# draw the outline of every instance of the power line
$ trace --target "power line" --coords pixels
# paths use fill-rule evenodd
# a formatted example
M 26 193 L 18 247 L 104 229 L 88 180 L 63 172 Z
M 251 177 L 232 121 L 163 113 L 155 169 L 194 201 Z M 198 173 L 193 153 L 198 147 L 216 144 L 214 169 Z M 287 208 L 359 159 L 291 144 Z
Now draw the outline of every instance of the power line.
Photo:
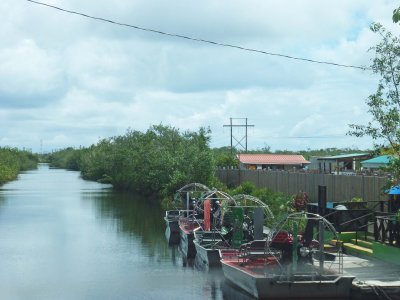
M 334 138 L 350 138 L 350 136 L 338 135 L 321 135 L 319 136 L 268 136 L 265 138 L 280 139 L 317 139 Z
M 316 60 L 298 57 L 288 55 L 284 54 L 271 52 L 250 48 L 229 44 L 212 41 L 199 38 L 193 37 L 177 34 L 165 32 L 158 30 L 141 27 L 139 26 L 122 23 L 99 17 L 92 16 L 79 12 L 65 9 L 49 4 L 31 0 L 26 0 L 29 2 L 45 6 L 68 13 L 77 15 L 96 20 L 110 23 L 116 25 L 123 26 L 143 31 L 150 32 L 173 37 L 194 41 L 199 42 L 206 43 L 218 46 L 233 48 L 245 51 L 258 53 L 266 55 L 275 56 L 295 60 L 303 61 L 313 63 L 331 65 L 339 67 L 352 68 L 364 70 L 370 70 L 370 68 L 361 66 L 350 65 L 337 63 L 333 62 Z

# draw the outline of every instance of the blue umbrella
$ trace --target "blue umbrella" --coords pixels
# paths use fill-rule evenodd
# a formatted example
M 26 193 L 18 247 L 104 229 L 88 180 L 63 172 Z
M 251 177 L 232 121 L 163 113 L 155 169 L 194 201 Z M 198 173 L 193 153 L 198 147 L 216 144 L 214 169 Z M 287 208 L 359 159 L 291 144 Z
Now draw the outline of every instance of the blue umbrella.
M 395 186 L 391 188 L 390 189 L 388 194 L 391 195 L 400 195 L 400 186 Z

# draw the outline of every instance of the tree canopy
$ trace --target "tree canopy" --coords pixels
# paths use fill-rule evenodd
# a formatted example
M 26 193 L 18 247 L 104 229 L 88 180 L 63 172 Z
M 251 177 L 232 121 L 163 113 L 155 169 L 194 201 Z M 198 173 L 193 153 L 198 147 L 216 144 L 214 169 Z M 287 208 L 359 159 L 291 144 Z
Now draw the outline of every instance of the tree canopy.
M 17 178 L 19 172 L 22 171 L 36 168 L 38 161 L 38 156 L 28 151 L 24 150 L 19 150 L 15 148 L 4 147 L 0 147 L 0 184 L 13 180 Z
M 146 195 L 171 195 L 183 185 L 192 182 L 200 182 L 207 185 L 212 185 L 215 180 L 215 166 L 212 152 L 209 147 L 210 137 L 210 131 L 204 128 L 200 128 L 197 132 L 191 131 L 182 132 L 172 127 L 161 125 L 151 126 L 146 132 L 130 130 L 124 135 L 101 140 L 96 145 L 73 151 L 68 148 L 52 154 L 50 161 L 55 166 L 80 170 L 83 178 L 111 183 L 115 188 L 131 190 Z
M 400 20 L 400 7 L 396 8 L 393 12 L 393 14 L 392 19 L 394 23 L 398 23 Z
M 399 92 L 400 72 L 400 39 L 387 30 L 380 23 L 373 23 L 370 28 L 376 34 L 380 35 L 380 40 L 378 44 L 369 49 L 375 54 L 371 64 L 372 71 L 379 76 L 379 82 L 375 93 L 371 94 L 366 100 L 372 120 L 365 124 L 351 124 L 349 134 L 359 137 L 364 136 L 370 136 L 374 141 L 376 148 L 389 148 L 395 156 L 397 161 L 400 154 L 400 96 Z M 394 161 L 391 170 L 397 178 L 400 174 L 400 169 L 394 166 L 399 164 Z

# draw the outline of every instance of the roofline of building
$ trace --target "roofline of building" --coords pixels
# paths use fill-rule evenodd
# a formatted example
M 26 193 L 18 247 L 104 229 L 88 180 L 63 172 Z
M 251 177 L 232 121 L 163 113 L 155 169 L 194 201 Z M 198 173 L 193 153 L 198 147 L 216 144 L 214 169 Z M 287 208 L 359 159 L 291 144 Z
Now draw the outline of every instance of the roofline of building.
M 295 163 L 289 162 L 272 163 L 268 162 L 250 162 L 240 161 L 240 163 L 245 164 L 250 164 L 259 165 L 257 164 L 266 165 L 297 165 L 310 164 L 310 162 L 309 161 L 299 162 L 293 162 Z
M 334 160 L 345 159 L 356 158 L 370 155 L 370 153 L 353 153 L 355 154 L 338 155 L 334 156 L 322 157 L 317 157 L 317 160 Z

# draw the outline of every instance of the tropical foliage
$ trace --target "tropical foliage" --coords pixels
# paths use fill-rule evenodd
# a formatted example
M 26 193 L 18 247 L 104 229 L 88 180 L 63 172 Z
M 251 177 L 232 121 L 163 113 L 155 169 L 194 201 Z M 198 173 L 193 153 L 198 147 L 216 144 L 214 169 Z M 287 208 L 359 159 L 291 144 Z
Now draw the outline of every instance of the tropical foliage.
M 146 195 L 170 195 L 185 184 L 192 182 L 200 182 L 207 185 L 212 185 L 215 180 L 215 170 L 213 156 L 209 147 L 210 131 L 203 128 L 196 132 L 188 131 L 182 133 L 177 129 L 163 125 L 151 126 L 146 132 L 128 130 L 125 135 L 102 140 L 88 148 L 76 150 L 68 148 L 51 155 L 50 162 L 53 166 L 80 170 L 83 178 L 93 180 L 98 180 L 111 183 L 115 188 L 130 190 Z
M 375 142 L 377 148 L 389 148 L 394 155 L 391 167 L 391 171 L 395 179 L 398 179 L 400 175 L 400 165 L 399 161 L 400 153 L 400 94 L 399 90 L 400 78 L 400 41 L 399 37 L 393 34 L 378 23 L 371 24 L 371 30 L 380 37 L 380 42 L 369 50 L 374 52 L 375 56 L 372 60 L 371 68 L 373 72 L 379 76 L 380 80 L 375 93 L 371 94 L 366 100 L 372 120 L 366 124 L 350 124 L 351 129 L 350 134 L 358 137 L 365 136 L 370 136 Z
M 394 23 L 396 23 L 400 22 L 400 7 L 396 8 L 393 12 L 393 14 L 392 19 Z
M 70 170 L 79 170 L 80 154 L 81 156 L 82 150 L 77 150 L 71 147 L 68 147 L 68 148 L 57 151 L 50 154 L 44 155 L 46 156 L 42 159 L 48 162 L 54 167 L 58 168 L 62 168 Z
M 232 152 L 230 148 L 231 147 L 222 147 L 220 148 L 216 148 L 212 149 L 213 154 L 216 166 L 222 168 L 220 167 L 225 167 L 229 168 L 232 167 L 236 168 L 239 166 L 239 162 L 236 156 L 237 152 L 234 148 Z
M 13 180 L 17 178 L 19 172 L 22 171 L 37 168 L 38 159 L 37 155 L 33 154 L 30 152 L 23 150 L 19 150 L 15 148 L 7 148 L 9 147 L 1 148 L 0 146 L 0 184 Z
M 245 194 L 250 195 L 256 197 L 266 204 L 267 204 L 270 209 L 275 217 L 275 219 L 280 220 L 292 207 L 292 197 L 279 192 L 275 192 L 271 190 L 264 188 L 258 188 L 252 183 L 248 182 L 244 182 L 243 184 L 235 188 L 227 191 L 233 196 L 240 194 Z

